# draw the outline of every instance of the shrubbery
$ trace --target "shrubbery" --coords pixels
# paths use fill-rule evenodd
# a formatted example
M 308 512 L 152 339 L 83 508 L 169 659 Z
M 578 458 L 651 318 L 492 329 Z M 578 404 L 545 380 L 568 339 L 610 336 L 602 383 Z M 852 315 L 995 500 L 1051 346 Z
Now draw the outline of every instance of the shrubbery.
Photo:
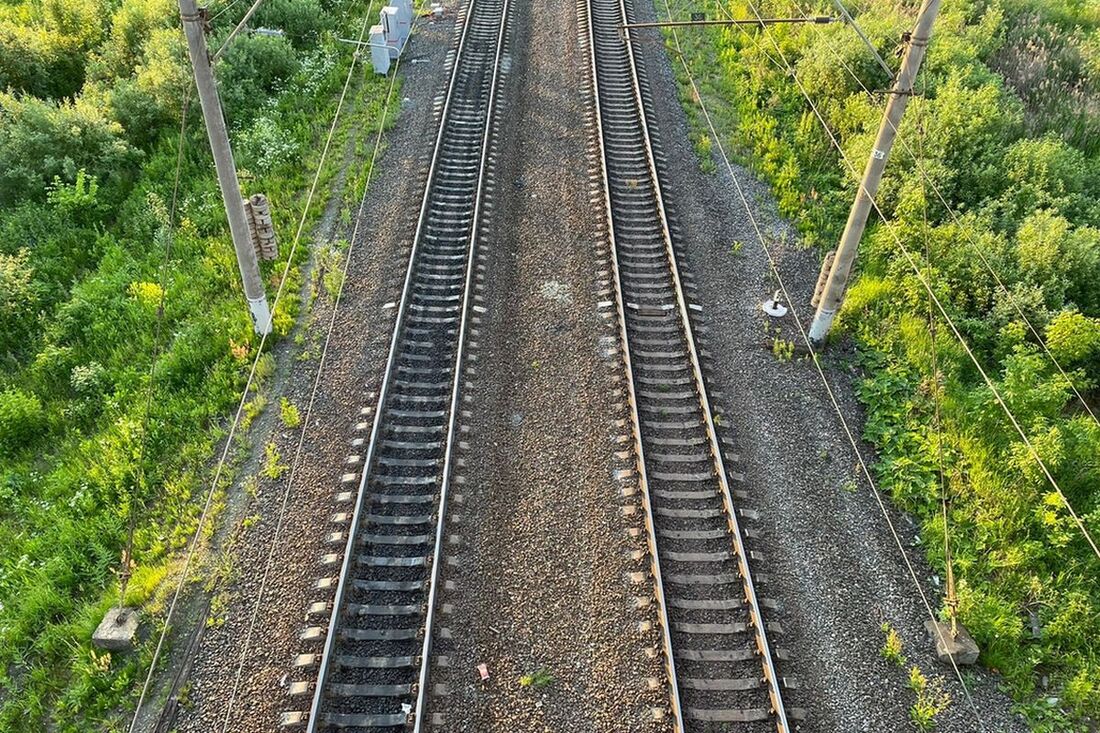
M 46 421 L 42 405 L 39 399 L 33 395 L 16 390 L 11 390 L 0 393 L 0 447 L 7 451 L 17 451 L 29 445 L 33 439 L 42 433 L 46 426 Z

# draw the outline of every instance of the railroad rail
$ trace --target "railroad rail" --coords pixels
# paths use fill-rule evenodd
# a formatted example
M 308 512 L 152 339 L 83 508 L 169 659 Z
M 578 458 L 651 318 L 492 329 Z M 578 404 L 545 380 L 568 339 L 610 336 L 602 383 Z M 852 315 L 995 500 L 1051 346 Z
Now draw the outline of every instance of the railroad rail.
M 455 435 L 479 229 L 509 0 L 470 0 L 450 75 L 382 383 L 375 408 L 353 512 L 346 526 L 344 552 L 307 721 L 309 733 L 331 731 L 426 730 L 424 717 Z
M 615 293 L 637 467 L 670 692 L 673 725 L 677 731 L 790 731 L 780 678 L 751 570 L 723 452 L 704 380 L 667 214 L 650 130 L 651 104 L 646 79 L 628 30 L 619 26 L 635 21 L 630 0 L 582 0 L 586 15 L 594 107 Z

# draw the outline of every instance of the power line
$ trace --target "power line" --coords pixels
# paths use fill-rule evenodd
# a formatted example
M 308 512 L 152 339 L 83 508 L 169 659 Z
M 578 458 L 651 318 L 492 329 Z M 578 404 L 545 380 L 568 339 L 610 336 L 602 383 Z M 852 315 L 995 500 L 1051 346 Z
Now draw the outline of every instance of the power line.
M 212 23 L 218 18 L 225 13 L 230 10 L 238 4 L 241 0 L 232 0 L 228 4 L 208 19 L 208 23 Z
M 142 706 L 147 695 L 173 616 L 184 586 L 207 520 L 216 490 L 244 410 L 270 330 L 261 336 L 232 423 L 216 466 L 194 534 L 191 539 L 177 586 L 173 594 L 139 697 L 128 733 L 135 733 Z M 323 169 L 331 140 L 331 132 L 317 166 L 288 255 L 271 309 L 274 314 L 284 293 L 294 258 Z M 343 93 L 334 115 L 334 126 L 340 114 L 344 98 Z M 345 94 L 355 67 L 356 53 L 344 89 Z M 364 19 L 364 28 L 369 18 L 368 14 Z
M 930 187 L 972 250 L 977 256 L 1028 328 L 1045 354 L 1049 358 L 1093 421 L 1100 427 L 1100 421 L 1069 375 L 1050 350 L 1045 340 L 1027 316 L 1016 296 L 1003 281 L 961 220 L 923 164 L 923 157 L 916 155 L 906 140 L 901 136 L 897 127 L 888 120 L 895 133 L 899 133 L 897 139 L 913 160 L 916 168 L 922 178 Z M 832 45 L 826 42 L 828 37 L 819 29 L 815 29 L 826 47 L 838 62 L 852 77 L 868 96 L 873 97 L 873 93 Z
M 695 97 L 744 208 L 781 291 L 791 310 L 792 317 L 807 348 L 827 396 L 842 426 L 847 439 L 877 502 L 913 583 L 930 619 L 935 623 L 938 619 L 921 585 L 915 569 L 906 551 L 879 490 L 864 459 L 859 446 L 850 428 L 807 333 L 801 323 L 795 303 L 786 287 L 776 259 L 768 246 L 745 193 L 733 169 L 721 140 L 685 57 L 681 51 L 680 58 Z M 983 731 L 987 730 L 984 720 L 971 695 L 965 679 L 953 657 L 949 656 L 952 667 L 976 720 Z M 935 627 L 941 643 L 947 644 L 938 623 Z M 678 34 L 674 29 L 672 32 L 677 49 L 681 49 Z M 666 11 L 671 15 L 669 3 L 665 0 Z
M 861 189 L 866 195 L 920 283 L 925 289 L 994 397 L 1021 438 L 1026 448 L 1056 492 L 1096 556 L 1100 559 L 1100 549 L 1080 517 L 1074 509 L 1030 439 L 977 358 L 936 294 L 914 258 L 873 196 L 861 184 Z M 853 175 L 858 177 L 858 173 L 800 79 L 776 41 L 765 26 L 764 32 L 783 61 L 785 69 L 809 105 L 842 159 Z M 746 0 L 755 13 L 760 14 L 751 0 Z
M 952 634 L 957 634 L 957 622 L 958 604 L 951 547 L 949 514 L 947 493 L 946 462 L 944 447 L 944 435 L 942 415 L 942 389 L 936 338 L 936 321 L 932 303 L 930 298 L 927 302 L 930 346 L 932 390 L 934 405 L 934 420 L 938 465 L 938 471 L 944 539 L 943 543 L 946 586 L 946 596 L 944 601 L 952 626 Z M 922 178 L 922 203 L 923 233 L 925 244 L 925 262 L 931 262 L 928 210 L 928 206 Z M 925 120 L 924 109 L 920 108 L 917 120 L 920 135 L 918 143 L 923 156 L 925 137 Z
M 387 93 L 379 121 L 375 142 L 368 168 L 364 189 L 341 273 L 341 277 L 320 356 L 305 416 L 289 474 L 287 480 L 274 534 L 270 543 L 259 588 L 254 605 L 222 726 L 222 733 L 228 730 L 233 707 L 243 674 L 243 670 L 251 644 L 277 545 L 283 526 L 291 492 L 297 473 L 320 384 L 322 374 L 340 306 L 352 255 L 359 232 L 376 161 L 381 148 L 382 138 L 403 53 L 395 61 Z M 410 28 L 409 39 L 416 30 L 415 21 Z

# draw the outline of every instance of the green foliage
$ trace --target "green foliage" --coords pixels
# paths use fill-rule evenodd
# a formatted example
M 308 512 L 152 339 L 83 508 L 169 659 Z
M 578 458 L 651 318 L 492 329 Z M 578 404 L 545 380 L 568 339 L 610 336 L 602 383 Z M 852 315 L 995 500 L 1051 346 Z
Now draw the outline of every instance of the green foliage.
M 773 338 L 772 349 L 773 354 L 779 361 L 784 362 L 790 361 L 793 357 L 795 345 L 793 341 L 778 337 Z
M 131 514 L 136 518 L 135 571 L 126 598 L 157 621 L 157 587 L 192 534 L 210 479 L 210 460 L 239 399 L 257 346 L 240 293 L 239 277 L 201 121 L 193 105 L 187 120 L 174 221 L 169 216 L 174 190 L 181 105 L 191 76 L 174 0 L 16 0 L 0 6 L 0 730 L 114 731 L 150 661 L 151 645 L 143 641 L 136 654 L 112 657 L 92 650 L 89 637 L 117 591 L 115 571 Z M 316 141 L 327 129 L 351 56 L 333 37 L 364 9 L 341 0 L 319 7 L 307 1 L 272 4 L 295 42 L 239 38 L 217 67 L 220 77 L 247 80 L 246 96 L 229 112 L 234 145 L 247 151 L 246 132 L 258 118 L 250 146 L 268 157 L 253 156 L 246 184 L 273 200 L 279 237 L 290 238 L 318 157 Z M 378 123 L 385 80 L 357 76 L 352 94 L 339 131 Z M 265 278 L 290 266 L 287 294 L 277 309 L 277 335 L 286 333 L 300 310 L 295 295 L 307 249 L 301 247 L 294 262 L 265 263 Z M 328 160 L 306 222 L 307 230 L 320 218 L 339 161 Z M 275 362 L 268 353 L 260 359 L 251 406 L 262 406 Z M 213 48 L 248 8 L 233 6 L 214 24 Z M 286 469 L 276 452 L 265 464 L 270 475 Z M 158 330 L 164 337 L 157 363 L 150 363 Z
M 300 414 L 297 406 L 284 397 L 280 398 L 280 414 L 283 424 L 288 428 L 295 428 L 299 426 L 301 422 Z
M 0 252 L 0 356 L 9 355 L 9 358 L 18 353 L 32 326 L 40 289 L 34 278 L 34 272 L 29 262 L 29 251 L 21 248 L 13 256 Z
M 317 41 L 325 26 L 323 9 L 319 0 L 270 0 L 262 5 L 256 16 L 256 26 L 282 30 L 295 48 L 302 48 Z
M 230 125 L 239 126 L 254 117 L 264 102 L 280 89 L 299 69 L 299 61 L 292 45 L 286 38 L 256 35 L 236 38 L 221 60 L 218 78 L 227 119 Z
M 106 116 L 102 108 L 82 100 L 57 104 L 26 97 L 19 99 L 11 95 L 0 93 L 0 206 L 9 206 L 24 199 L 43 200 L 47 185 L 58 179 L 67 182 L 75 181 L 78 171 L 83 170 L 100 180 L 117 185 L 132 176 L 139 154 L 121 138 L 121 126 Z
M 1042 138 L 1017 140 L 1005 152 L 1002 170 L 1006 177 L 1007 187 L 999 198 L 1009 221 L 1015 221 L 1038 209 L 1050 209 L 1067 216 L 1078 217 L 1085 214 L 1092 203 L 1087 196 L 1091 172 L 1085 154 L 1058 138 L 1049 135 Z
M 273 442 L 268 442 L 265 446 L 264 464 L 261 473 L 266 477 L 273 480 L 279 479 L 288 468 L 285 464 L 281 462 L 281 456 L 276 446 Z
M 70 94 L 82 84 L 82 69 L 67 39 L 56 37 L 44 28 L 24 25 L 0 17 L 0 89 L 10 89 L 42 97 L 57 98 Z
M 5 392 L 0 392 L 0 447 L 10 451 L 16 451 L 26 446 L 46 428 L 46 422 L 42 404 L 36 396 L 15 390 L 10 390 Z
M 145 59 L 151 38 L 157 29 L 175 28 L 178 17 L 178 6 L 171 0 L 122 0 L 112 14 L 110 25 L 110 34 L 96 60 L 98 74 L 106 78 L 124 78 L 130 76 Z M 176 31 L 175 36 L 181 35 Z
M 1089 318 L 1076 311 L 1067 311 L 1059 314 L 1048 324 L 1046 332 L 1046 343 L 1054 357 L 1066 368 L 1071 368 L 1093 364 L 1100 350 L 1100 319 Z
M 115 80 L 106 95 L 113 115 L 120 125 L 127 140 L 136 145 L 149 147 L 163 128 L 176 125 L 187 88 L 192 84 L 185 42 L 176 28 L 157 28 L 150 33 L 143 46 L 142 56 L 132 77 Z
M 904 667 L 907 661 L 903 653 L 903 643 L 899 634 L 888 622 L 884 622 L 881 627 L 885 637 L 883 646 L 880 650 L 880 655 L 889 662 L 899 667 Z
M 41 97 L 58 99 L 75 95 L 83 86 L 86 54 L 102 37 L 100 21 L 101 5 L 97 0 L 45 0 L 39 4 L 37 17 L 26 17 L 27 6 L 0 15 L 0 90 L 13 90 Z
M 548 686 L 553 683 L 554 679 L 548 671 L 541 667 L 533 672 L 521 676 L 519 682 L 521 687 L 540 690 Z
M 909 670 L 908 686 L 916 694 L 916 699 L 909 711 L 910 719 L 914 726 L 921 731 L 932 731 L 936 726 L 936 718 L 949 707 L 951 700 L 949 694 L 944 690 L 942 677 L 936 677 L 930 680 L 926 677 L 918 667 L 914 665 Z

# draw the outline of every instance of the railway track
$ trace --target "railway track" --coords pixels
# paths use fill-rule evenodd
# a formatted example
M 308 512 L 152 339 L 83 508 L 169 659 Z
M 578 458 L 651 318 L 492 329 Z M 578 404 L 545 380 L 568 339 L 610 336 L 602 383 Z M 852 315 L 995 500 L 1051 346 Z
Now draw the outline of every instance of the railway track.
M 381 389 L 375 406 L 353 512 L 336 514 L 339 530 L 329 538 L 343 543 L 343 557 L 326 627 L 314 627 L 313 635 L 325 638 L 319 660 L 308 654 L 299 663 L 319 662 L 308 717 L 284 719 L 284 724 L 305 723 L 310 733 L 325 731 L 420 731 L 427 728 L 424 715 L 443 548 L 469 314 L 472 309 L 473 278 L 498 84 L 501 75 L 508 0 L 470 0 L 451 72 Z
M 606 203 L 614 287 L 626 375 L 626 392 L 633 424 L 634 452 L 642 497 L 674 726 L 677 731 L 790 731 L 773 649 L 752 574 L 723 449 L 707 393 L 667 215 L 648 118 L 652 117 L 646 79 L 633 43 L 619 25 L 635 20 L 630 0 L 581 0 L 588 31 L 599 162 Z

